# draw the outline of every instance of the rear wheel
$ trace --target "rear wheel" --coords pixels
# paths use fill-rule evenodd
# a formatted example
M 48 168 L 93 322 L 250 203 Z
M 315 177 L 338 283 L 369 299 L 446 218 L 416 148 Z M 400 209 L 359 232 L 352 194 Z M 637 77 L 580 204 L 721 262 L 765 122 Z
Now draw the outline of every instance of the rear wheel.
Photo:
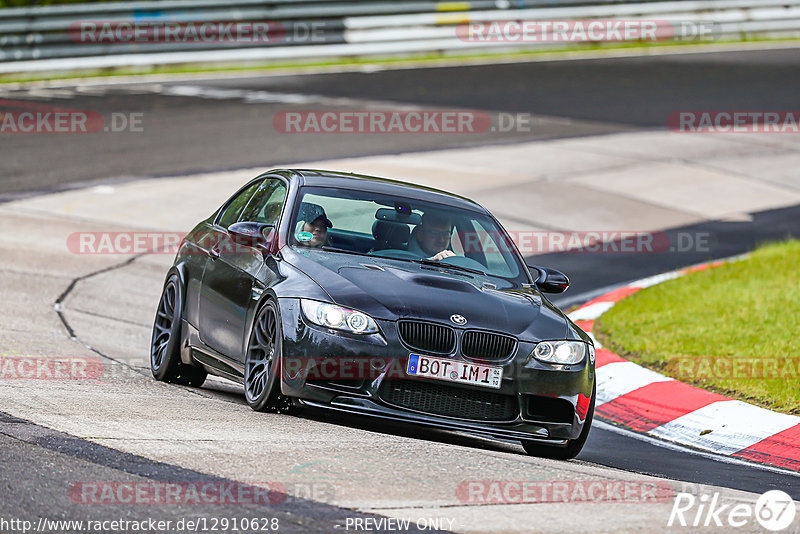
M 591 401 L 581 433 L 576 439 L 568 440 L 567 444 L 563 447 L 544 445 L 539 442 L 533 441 L 522 441 L 523 447 L 528 455 L 555 459 L 566 460 L 575 458 L 582 450 L 588 437 L 593 418 L 595 405 L 596 389 L 596 384 L 593 388 Z
M 255 318 L 245 358 L 244 387 L 247 403 L 255 411 L 288 412 L 291 406 L 291 400 L 280 393 L 280 365 L 282 350 L 282 335 L 277 306 L 274 301 L 268 300 L 260 309 Z
M 172 274 L 168 278 L 164 286 L 158 307 L 152 334 L 150 354 L 151 371 L 156 380 L 197 387 L 201 386 L 206 379 L 207 373 L 202 369 L 181 363 L 180 359 L 182 295 L 182 288 L 177 274 Z

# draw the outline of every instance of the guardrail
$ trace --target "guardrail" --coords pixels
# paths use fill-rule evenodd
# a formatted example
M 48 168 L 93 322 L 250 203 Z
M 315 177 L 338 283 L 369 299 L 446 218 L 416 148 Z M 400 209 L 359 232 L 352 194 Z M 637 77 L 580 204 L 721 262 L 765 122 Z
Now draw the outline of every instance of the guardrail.
M 554 39 L 556 29 L 545 24 L 560 24 L 563 31 L 575 30 L 575 21 L 647 21 L 657 24 L 655 39 L 712 39 L 736 36 L 800 36 L 800 0 L 640 0 L 634 3 L 617 0 L 506 0 L 374 2 L 347 0 L 167 0 L 156 2 L 125 2 L 0 9 L 0 73 L 69 69 L 90 69 L 159 64 L 296 60 L 324 57 L 399 54 L 501 48 L 517 49 L 540 46 L 563 46 L 575 41 Z M 618 40 L 588 35 L 581 41 L 626 40 L 648 40 L 634 34 Z

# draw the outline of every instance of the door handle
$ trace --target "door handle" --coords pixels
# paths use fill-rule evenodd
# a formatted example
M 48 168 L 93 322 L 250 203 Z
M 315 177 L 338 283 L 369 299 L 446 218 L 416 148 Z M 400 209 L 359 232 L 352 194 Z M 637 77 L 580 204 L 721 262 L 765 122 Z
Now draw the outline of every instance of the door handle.
M 216 258 L 217 260 L 220 256 L 220 252 L 219 249 L 214 248 L 209 251 L 209 253 L 210 257 L 215 260 Z

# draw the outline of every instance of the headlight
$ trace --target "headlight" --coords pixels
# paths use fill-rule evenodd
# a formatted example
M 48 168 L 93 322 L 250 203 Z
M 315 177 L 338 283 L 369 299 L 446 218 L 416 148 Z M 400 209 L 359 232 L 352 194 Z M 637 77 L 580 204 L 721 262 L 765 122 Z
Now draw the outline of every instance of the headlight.
M 579 341 L 542 341 L 535 346 L 532 355 L 537 359 L 548 363 L 563 364 L 576 364 L 581 362 L 589 351 L 589 347 L 586 343 Z
M 358 334 L 368 334 L 378 332 L 378 327 L 374 320 L 367 315 L 361 312 L 340 307 L 332 304 L 311 300 L 301 299 L 301 306 L 304 316 L 311 322 L 317 325 L 329 328 L 337 329 Z

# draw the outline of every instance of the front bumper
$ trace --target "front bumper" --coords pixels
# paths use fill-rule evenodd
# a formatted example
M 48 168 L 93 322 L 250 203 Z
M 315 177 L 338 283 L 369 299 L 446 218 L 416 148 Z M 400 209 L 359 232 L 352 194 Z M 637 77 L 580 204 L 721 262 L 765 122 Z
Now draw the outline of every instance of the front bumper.
M 284 394 L 294 398 L 303 405 L 452 430 L 476 433 L 499 438 L 545 441 L 554 444 L 564 444 L 566 440 L 577 438 L 583 427 L 595 379 L 593 362 L 585 361 L 578 365 L 562 366 L 547 364 L 528 358 L 534 343 L 520 341 L 512 357 L 499 362 L 474 361 L 479 364 L 503 367 L 502 387 L 496 389 L 409 376 L 405 374 L 405 364 L 410 352 L 420 353 L 405 346 L 399 339 L 395 322 L 377 320 L 381 332 L 371 335 L 354 335 L 310 325 L 302 316 L 298 299 L 279 299 L 281 318 L 284 333 L 281 370 L 281 387 Z M 457 352 L 447 358 L 470 361 Z

